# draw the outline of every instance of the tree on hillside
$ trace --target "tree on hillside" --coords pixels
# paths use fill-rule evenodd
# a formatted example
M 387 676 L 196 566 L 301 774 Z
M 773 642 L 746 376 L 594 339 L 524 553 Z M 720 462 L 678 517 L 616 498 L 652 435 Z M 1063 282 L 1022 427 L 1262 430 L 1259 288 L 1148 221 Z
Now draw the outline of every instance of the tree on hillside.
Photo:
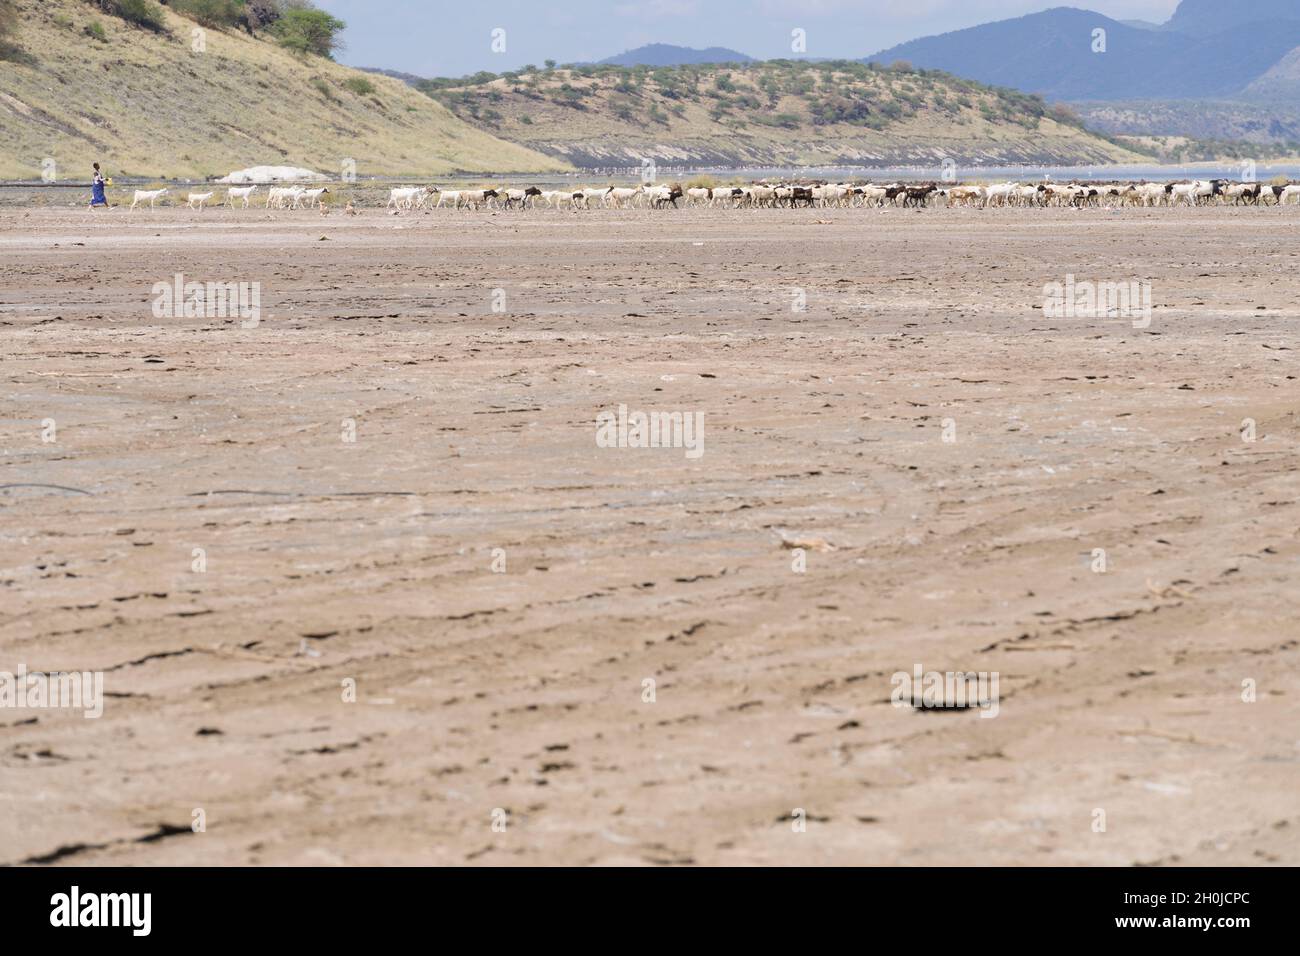
M 346 28 L 346 23 L 323 11 L 306 7 L 297 7 L 285 10 L 282 17 L 274 24 L 273 31 L 282 46 L 301 55 L 317 55 L 332 59 L 335 52 L 342 49 L 342 42 L 338 35 Z

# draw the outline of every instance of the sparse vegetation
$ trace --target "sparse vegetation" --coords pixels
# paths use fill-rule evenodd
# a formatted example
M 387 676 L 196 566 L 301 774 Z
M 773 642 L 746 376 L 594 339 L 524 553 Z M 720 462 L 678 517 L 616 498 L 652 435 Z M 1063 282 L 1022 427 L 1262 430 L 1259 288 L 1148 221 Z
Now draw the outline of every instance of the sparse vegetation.
M 17 7 L 21 17 L 12 38 L 22 50 L 0 65 L 0 88 L 11 109 L 0 106 L 0 180 L 32 178 L 33 157 L 57 157 L 59 170 L 79 168 L 96 158 L 116 176 L 207 178 L 255 165 L 294 165 L 337 174 L 341 157 L 355 158 L 360 168 L 375 173 L 431 179 L 454 170 L 562 170 L 567 164 L 507 142 L 456 118 L 425 96 L 392 78 L 363 74 L 316 55 L 298 56 L 287 51 L 267 23 L 280 9 L 300 4 L 300 0 L 246 0 L 241 8 L 261 26 L 207 27 L 209 55 L 191 55 L 192 9 L 182 12 L 168 0 L 157 31 L 128 24 L 121 16 L 105 14 L 99 0 L 0 0 L 0 6 Z M 83 28 L 97 20 L 107 43 L 90 39 Z M 229 123 L 253 135 L 226 135 Z
M 89 0 L 106 14 L 119 18 L 132 25 L 158 33 L 166 32 L 165 14 L 161 5 L 151 0 Z
M 104 26 L 97 20 L 92 20 L 87 23 L 83 29 L 84 35 L 100 42 L 106 43 L 108 40 Z
M 244 17 L 245 4 L 240 0 L 169 0 L 170 8 L 203 26 L 211 28 L 232 28 L 241 24 Z
M 919 144 L 939 129 L 940 142 L 964 151 L 973 137 L 1004 151 L 1009 142 L 1023 159 L 1053 155 L 1037 146 L 1044 130 L 1059 143 L 1074 143 L 1054 155 L 1099 161 L 1133 155 L 1087 132 L 1078 117 L 1068 110 L 1051 107 L 1041 98 L 899 63 L 888 67 L 851 61 L 772 60 L 738 64 L 695 64 L 672 67 L 624 67 L 612 65 L 549 66 L 545 72 L 480 73 L 457 79 L 443 78 L 419 82 L 416 86 L 466 120 L 491 126 L 493 131 L 540 147 L 551 141 L 567 157 L 575 140 L 595 155 L 642 145 L 645 136 L 689 138 L 691 149 L 712 159 L 745 161 L 796 155 L 825 159 L 843 144 L 846 152 L 879 155 L 886 137 L 907 137 Z
M 337 36 L 346 24 L 313 6 L 309 0 L 163 0 L 162 5 L 153 0 L 87 0 L 104 12 L 137 26 L 157 32 L 167 32 L 163 6 L 207 28 L 224 30 L 241 29 L 251 35 L 280 26 L 276 32 L 283 44 L 298 53 L 332 56 L 341 46 Z
M 376 93 L 376 88 L 372 82 L 363 77 L 350 77 L 343 82 L 343 87 L 353 93 L 360 96 L 369 96 Z
M 758 121 L 763 125 L 797 128 L 805 122 L 819 126 L 852 125 L 881 129 L 911 113 L 932 111 L 956 114 L 977 109 L 991 122 L 1010 123 L 1034 130 L 1046 115 L 1060 124 L 1082 128 L 1080 119 L 1064 107 L 1050 108 L 1040 97 L 963 80 L 938 71 L 918 70 L 902 61 L 888 68 L 848 61 L 811 62 L 779 60 L 726 66 L 632 67 L 604 66 L 550 67 L 546 74 L 532 74 L 528 90 L 537 92 L 537 75 L 551 85 L 547 94 L 554 103 L 582 109 L 595 106 L 585 102 L 603 94 L 615 115 L 627 119 L 635 102 L 650 97 L 657 102 L 644 104 L 644 109 L 669 109 L 680 117 L 687 103 L 704 104 L 717 120 L 728 117 L 746 122 L 739 114 L 782 106 L 780 122 Z M 423 80 L 417 87 L 445 104 L 472 112 L 475 98 L 501 99 L 501 82 L 520 75 L 481 72 L 464 78 Z M 597 81 L 586 88 L 574 82 L 586 77 Z
M 1300 154 L 1300 142 L 1259 143 L 1213 139 L 1201 139 L 1179 136 L 1146 136 L 1116 135 L 1114 141 L 1136 151 L 1145 153 L 1162 163 L 1183 164 L 1205 162 L 1249 161 L 1262 162 L 1292 159 Z
M 755 117 L 755 121 L 761 124 L 791 130 L 799 129 L 802 125 L 801 119 L 798 115 L 790 113 L 779 113 L 770 115 L 764 114 Z
M 311 81 L 311 85 L 327 100 L 337 104 L 338 100 L 330 86 L 324 79 L 318 77 Z
M 0 60 L 10 59 L 16 56 L 19 49 L 12 43 L 11 38 L 16 28 L 18 20 L 17 10 L 12 0 L 0 0 Z

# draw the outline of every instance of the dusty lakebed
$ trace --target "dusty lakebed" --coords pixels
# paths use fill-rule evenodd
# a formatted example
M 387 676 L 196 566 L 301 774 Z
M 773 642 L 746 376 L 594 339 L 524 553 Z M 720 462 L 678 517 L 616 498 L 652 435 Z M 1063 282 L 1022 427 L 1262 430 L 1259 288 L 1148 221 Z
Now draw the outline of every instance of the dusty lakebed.
M 704 211 L 358 216 L 0 210 L 0 671 L 103 671 L 103 717 L 62 709 L 0 709 L 0 863 L 164 864 L 497 863 L 1299 864 L 1300 484 L 1296 476 L 1300 209 L 1202 210 Z M 1000 674 L 998 716 L 892 707 L 891 674 L 923 668 Z M 1152 323 L 1044 316 L 1042 288 L 1076 278 L 1151 283 Z M 703 414 L 704 451 L 597 447 L 596 416 L 618 407 Z M 155 317 L 153 285 L 186 280 L 260 283 L 260 319 Z

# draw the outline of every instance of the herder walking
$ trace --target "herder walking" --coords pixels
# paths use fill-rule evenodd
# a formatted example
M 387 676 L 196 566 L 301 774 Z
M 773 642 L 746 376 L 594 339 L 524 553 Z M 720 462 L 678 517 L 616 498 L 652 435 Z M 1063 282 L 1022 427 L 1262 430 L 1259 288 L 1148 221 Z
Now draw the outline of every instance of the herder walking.
M 100 169 L 100 165 L 97 162 L 93 164 L 94 174 L 92 184 L 92 198 L 88 208 L 91 210 L 101 206 L 107 208 L 109 207 L 105 193 L 105 185 L 106 181 Z

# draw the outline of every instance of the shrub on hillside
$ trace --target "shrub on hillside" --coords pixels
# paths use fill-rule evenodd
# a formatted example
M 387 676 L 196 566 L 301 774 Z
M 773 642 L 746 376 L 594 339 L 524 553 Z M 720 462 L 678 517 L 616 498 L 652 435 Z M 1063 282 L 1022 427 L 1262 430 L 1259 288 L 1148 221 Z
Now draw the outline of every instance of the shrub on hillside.
M 213 28 L 231 28 L 241 24 L 245 15 L 245 6 L 242 0 L 169 0 L 172 9 L 206 27 Z
M 574 87 L 568 83 L 563 83 L 559 89 L 554 101 L 559 105 L 568 106 L 578 109 L 586 109 L 583 105 L 583 101 L 586 91 Z
M 165 16 L 161 5 L 151 0 L 89 0 L 107 14 L 117 17 L 133 25 L 159 33 L 166 32 Z
M 343 81 L 342 85 L 350 91 L 360 96 L 368 96 L 376 93 L 376 88 L 372 82 L 363 77 L 350 77 Z
M 1061 102 L 1053 106 L 1051 110 L 1051 118 L 1060 124 L 1082 128 L 1084 125 L 1083 120 L 1069 107 Z
M 339 102 L 328 83 L 320 77 L 312 78 L 311 84 L 323 98 L 333 103 Z
M 608 108 L 617 118 L 625 122 L 633 122 L 637 114 L 636 104 L 630 98 L 619 95 L 612 95 L 608 102 Z
M 802 124 L 799 116 L 791 113 L 763 114 L 759 113 L 752 118 L 761 125 L 791 130 L 799 129 Z
M 832 96 L 810 105 L 810 109 L 815 125 L 832 125 L 837 124 L 864 125 L 871 116 L 871 110 L 866 102 L 839 96 Z

